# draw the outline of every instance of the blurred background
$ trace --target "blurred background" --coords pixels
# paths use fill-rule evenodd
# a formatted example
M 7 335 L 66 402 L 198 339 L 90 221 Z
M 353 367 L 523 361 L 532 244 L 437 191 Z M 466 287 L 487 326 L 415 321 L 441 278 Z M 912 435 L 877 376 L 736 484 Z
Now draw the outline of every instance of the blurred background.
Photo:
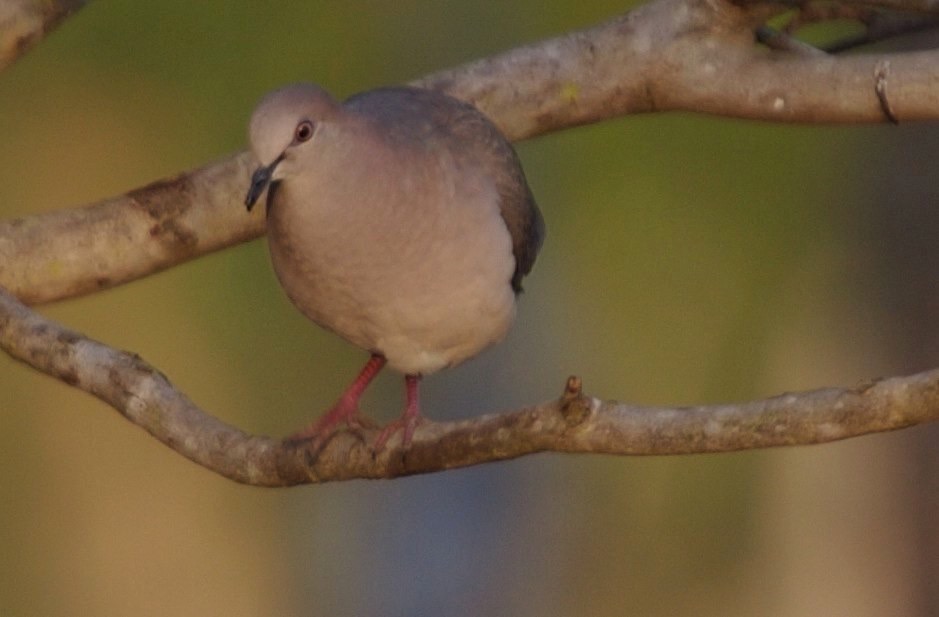
M 428 476 L 273 490 L 239 486 L 184 460 L 92 398 L 1 356 L 0 366 L 0 615 L 511 615 L 515 616 L 612 615 L 939 615 L 939 488 L 936 425 L 820 446 L 708 456 L 634 458 L 546 455 Z M 939 336 L 931 325 L 939 302 L 935 171 L 937 127 L 803 127 L 672 114 L 631 117 L 538 138 L 517 146 L 550 230 L 508 341 L 460 367 L 425 380 L 423 409 L 435 420 L 455 419 L 546 400 L 559 395 L 568 374 L 579 374 L 590 394 L 653 406 L 737 401 L 939 366 Z M 244 149 L 246 122 L 256 101 L 271 88 L 297 80 L 316 80 L 340 96 L 412 78 L 610 18 L 627 7 L 611 0 L 486 2 L 426 0 L 344 3 L 115 0 L 91 4 L 0 77 L 0 217 L 15 217 L 96 201 Z M 263 239 L 108 292 L 40 308 L 43 313 L 108 344 L 140 353 L 208 412 L 251 432 L 285 436 L 329 407 L 367 356 L 310 324 L 287 303 L 270 270 Z M 403 403 L 402 380 L 389 372 L 371 390 L 363 409 L 383 422 L 397 416 Z

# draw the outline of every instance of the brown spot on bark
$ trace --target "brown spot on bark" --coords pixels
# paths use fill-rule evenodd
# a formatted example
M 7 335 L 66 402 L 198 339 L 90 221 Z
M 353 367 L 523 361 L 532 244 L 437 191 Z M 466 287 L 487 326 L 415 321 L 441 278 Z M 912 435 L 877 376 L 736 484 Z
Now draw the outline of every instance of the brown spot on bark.
M 198 235 L 181 220 L 193 203 L 193 193 L 191 179 L 185 175 L 180 175 L 173 178 L 157 181 L 127 194 L 128 198 L 155 222 L 149 229 L 150 237 L 171 249 L 187 251 L 194 248 L 198 242 Z

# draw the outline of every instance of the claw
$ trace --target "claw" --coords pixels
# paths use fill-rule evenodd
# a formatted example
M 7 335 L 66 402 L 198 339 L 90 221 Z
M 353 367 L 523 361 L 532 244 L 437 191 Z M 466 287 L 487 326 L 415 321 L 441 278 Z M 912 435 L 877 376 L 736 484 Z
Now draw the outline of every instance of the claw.
M 384 357 L 374 354 L 370 359 L 356 379 L 343 394 L 333 407 L 316 421 L 285 439 L 289 443 L 297 443 L 305 441 L 312 441 L 313 448 L 319 450 L 339 429 L 340 425 L 344 424 L 360 433 L 362 429 L 375 427 L 375 423 L 359 412 L 358 403 L 365 389 L 383 367 L 386 361 Z

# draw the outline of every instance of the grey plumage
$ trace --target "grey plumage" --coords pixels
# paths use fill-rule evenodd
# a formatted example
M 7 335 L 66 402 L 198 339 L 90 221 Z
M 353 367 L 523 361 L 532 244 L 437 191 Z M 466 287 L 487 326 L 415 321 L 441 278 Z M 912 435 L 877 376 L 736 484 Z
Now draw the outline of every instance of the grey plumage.
M 512 279 L 512 285 L 516 292 L 521 291 L 521 281 L 531 270 L 544 238 L 544 221 L 528 185 L 515 150 L 488 118 L 470 104 L 439 93 L 416 88 L 398 87 L 376 89 L 350 97 L 344 105 L 349 109 L 369 115 L 396 133 L 401 132 L 403 138 L 439 140 L 486 169 L 496 184 L 499 200 L 500 212 L 513 240 L 513 255 L 517 263 Z M 475 148 L 464 148 L 468 144 L 473 144 Z
M 408 376 L 408 408 L 401 422 L 407 443 L 418 419 L 417 378 L 461 362 L 503 338 L 515 315 L 515 294 L 532 267 L 544 235 L 544 224 L 513 148 L 492 123 L 473 106 L 436 92 L 407 88 L 384 88 L 355 95 L 340 105 L 319 87 L 302 83 L 272 93 L 261 102 L 252 117 L 250 133 L 253 150 L 261 165 L 254 175 L 246 200 L 249 209 L 268 186 L 268 237 L 274 269 L 289 298 L 309 318 L 373 354 L 374 359 L 334 409 L 300 436 L 320 438 L 340 421 L 354 421 L 360 392 L 385 362 Z

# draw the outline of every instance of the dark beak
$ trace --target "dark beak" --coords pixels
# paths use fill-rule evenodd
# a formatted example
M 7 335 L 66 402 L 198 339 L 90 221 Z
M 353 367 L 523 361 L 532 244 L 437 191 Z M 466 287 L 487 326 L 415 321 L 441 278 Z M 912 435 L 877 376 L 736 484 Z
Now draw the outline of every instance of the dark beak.
M 251 179 L 251 184 L 246 195 L 245 202 L 246 209 L 250 212 L 259 198 L 266 188 L 270 185 L 273 173 L 276 167 L 283 159 L 283 154 L 274 160 L 270 165 L 260 167 L 253 172 Z

